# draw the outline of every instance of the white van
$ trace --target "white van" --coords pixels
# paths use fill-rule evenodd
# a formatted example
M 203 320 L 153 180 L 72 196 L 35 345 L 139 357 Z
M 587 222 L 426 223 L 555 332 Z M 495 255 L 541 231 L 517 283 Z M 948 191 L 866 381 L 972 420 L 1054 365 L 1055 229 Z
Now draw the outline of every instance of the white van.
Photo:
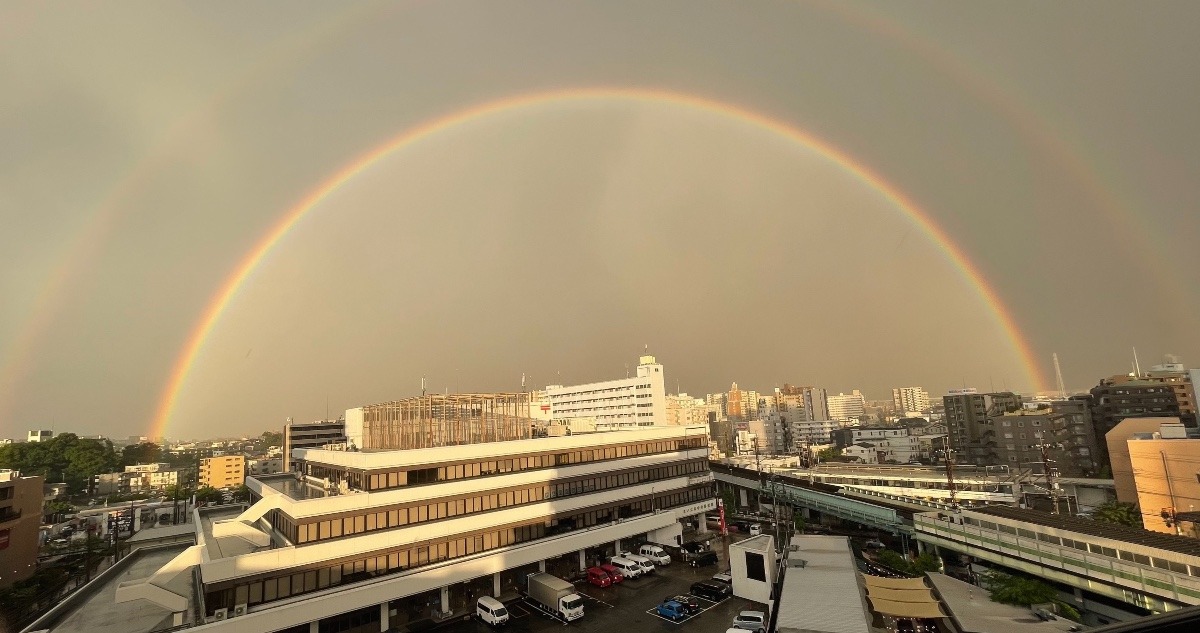
M 652 544 L 644 544 L 639 549 L 638 553 L 642 556 L 648 558 L 656 565 L 669 565 L 672 559 L 668 553 L 660 546 Z
M 482 621 L 492 626 L 500 626 L 507 623 L 510 616 L 505 606 L 498 600 L 489 596 L 483 596 L 477 599 L 476 610 L 476 615 Z
M 610 559 L 610 564 L 620 570 L 622 574 L 629 578 L 636 578 L 646 573 L 640 564 L 632 560 L 618 556 Z
M 655 572 L 655 566 L 653 562 L 650 558 L 636 554 L 628 553 L 622 553 L 621 555 L 639 565 L 645 574 L 649 574 Z

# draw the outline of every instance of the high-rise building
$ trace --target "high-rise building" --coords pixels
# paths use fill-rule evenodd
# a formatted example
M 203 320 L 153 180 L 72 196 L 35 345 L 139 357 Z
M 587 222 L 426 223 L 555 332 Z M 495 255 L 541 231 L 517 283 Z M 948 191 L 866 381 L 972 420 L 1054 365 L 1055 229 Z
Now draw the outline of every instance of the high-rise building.
M 1091 389 L 1088 397 L 1095 437 L 1103 437 L 1125 419 L 1144 417 L 1180 417 L 1180 412 L 1174 389 L 1160 382 L 1134 379 L 1128 376 L 1112 376 Z M 1100 464 L 1110 463 L 1107 442 L 1099 442 L 1104 453 Z
M 1187 426 L 1193 427 L 1197 425 L 1197 395 L 1191 372 L 1185 369 L 1184 365 L 1177 363 L 1165 363 L 1151 367 L 1142 377 L 1143 380 L 1160 383 L 1170 387 L 1174 393 L 1180 412 L 1181 421 Z
M 29 430 L 27 433 L 27 442 L 42 442 L 49 441 L 54 436 L 54 432 L 51 430 Z
M 246 479 L 257 500 L 251 507 L 221 506 L 201 509 L 202 538 L 145 580 L 123 582 L 115 598 L 120 602 L 146 600 L 171 612 L 177 625 L 194 612 L 209 631 L 229 631 L 390 630 L 405 598 L 432 595 L 438 616 L 474 603 L 476 597 L 513 595 L 528 574 L 541 570 L 564 578 L 634 542 L 681 543 L 684 521 L 697 521 L 703 531 L 705 513 L 715 509 L 704 427 L 635 427 L 629 430 L 412 450 L 356 451 L 297 449 L 295 453 L 305 484 L 288 475 Z M 188 583 L 169 582 L 184 573 Z
M 912 413 L 926 413 L 930 411 L 932 405 L 928 394 L 922 387 L 901 387 L 892 389 L 892 397 L 895 413 L 902 416 Z
M 18 470 L 0 470 L 0 588 L 10 587 L 15 582 L 29 578 L 37 569 L 37 559 L 39 548 L 39 533 L 42 517 L 44 476 L 22 476 Z
M 828 405 L 826 390 L 822 388 L 810 387 L 801 387 L 804 404 L 804 409 L 807 418 L 812 421 L 832 419 Z
M 953 390 L 943 397 L 948 435 L 948 446 L 956 452 L 955 462 L 982 465 L 1000 464 L 997 448 L 999 441 L 992 419 L 1001 416 L 1005 413 L 1019 410 L 1022 406 L 1022 397 L 1011 392 L 985 393 L 981 394 L 972 389 Z
M 299 448 L 318 448 L 326 445 L 347 443 L 345 417 L 335 421 L 326 420 L 307 423 L 293 423 L 289 417 L 283 431 L 283 448 L 282 455 L 284 472 L 293 472 L 294 461 L 291 450 Z M 361 408 L 356 412 L 361 430 Z
M 723 415 L 723 408 L 716 405 L 709 405 L 704 398 L 694 398 L 685 393 L 673 395 L 666 395 L 666 424 L 672 426 L 679 426 L 708 425 L 711 418 Z
M 667 421 L 665 381 L 663 366 L 657 362 L 654 356 L 645 355 L 640 358 L 634 377 L 570 386 L 552 385 L 545 389 L 551 405 L 551 418 L 555 421 L 578 418 L 594 419 L 596 430 L 607 430 L 665 425 Z
M 1080 400 L 1040 402 L 1037 409 L 1023 409 L 1003 413 L 991 420 L 995 433 L 997 463 L 1028 470 L 1036 474 L 1045 474 L 1048 467 L 1056 470 L 1059 476 L 1080 477 L 1096 477 L 1103 465 L 1097 460 L 1104 454 L 1095 435 L 1087 402 Z
M 853 390 L 851 394 L 840 393 L 826 398 L 827 405 L 830 419 L 844 421 L 863 418 L 865 414 L 866 401 L 862 393 L 858 390 Z
M 746 420 L 757 419 L 759 411 L 759 395 L 757 391 L 739 389 L 735 381 L 725 398 L 725 412 L 728 416 Z
M 205 458 L 200 461 L 199 484 L 202 487 L 206 486 L 220 489 L 241 486 L 244 482 L 246 466 L 244 455 L 224 455 Z

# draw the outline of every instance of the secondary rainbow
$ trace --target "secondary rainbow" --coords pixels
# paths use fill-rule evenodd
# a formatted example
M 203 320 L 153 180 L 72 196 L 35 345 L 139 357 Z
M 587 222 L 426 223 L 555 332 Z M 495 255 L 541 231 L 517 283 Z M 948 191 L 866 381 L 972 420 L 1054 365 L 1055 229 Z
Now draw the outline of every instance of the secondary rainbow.
M 659 90 L 628 88 L 582 88 L 521 94 L 487 102 L 427 121 L 404 131 L 352 161 L 314 189 L 283 215 L 240 262 L 212 298 L 188 337 L 185 346 L 173 366 L 148 431 L 150 438 L 164 435 L 181 391 L 206 340 L 241 287 L 270 252 L 306 214 L 334 192 L 384 157 L 440 132 L 485 116 L 532 106 L 577 101 L 607 100 L 664 103 L 731 117 L 774 133 L 816 152 L 869 185 L 895 205 L 940 248 L 948 259 L 975 289 L 1011 342 L 1033 386 L 1040 390 L 1045 383 L 1043 374 L 1030 346 L 1007 308 L 977 267 L 937 224 L 908 197 L 868 167 L 819 137 L 789 124 L 732 104 L 690 94 Z

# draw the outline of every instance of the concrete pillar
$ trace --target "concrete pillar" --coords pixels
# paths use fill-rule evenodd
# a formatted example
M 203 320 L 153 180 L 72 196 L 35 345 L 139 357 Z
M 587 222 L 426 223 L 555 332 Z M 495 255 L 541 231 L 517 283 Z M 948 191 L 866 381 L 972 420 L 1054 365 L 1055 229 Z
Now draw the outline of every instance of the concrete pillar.
M 182 626 L 184 623 L 184 618 L 185 612 L 175 612 L 172 616 L 173 626 Z
M 310 622 L 309 627 L 309 633 L 319 633 L 319 620 L 315 620 Z
M 390 628 L 389 620 L 390 612 L 388 601 L 380 604 L 380 632 L 387 632 Z
M 918 555 L 925 553 L 924 544 L 922 541 L 918 540 L 916 541 L 917 547 Z
M 614 541 L 614 553 L 622 551 L 621 550 L 621 541 L 622 540 L 618 539 Z
M 697 525 L 696 532 L 700 535 L 707 534 L 709 530 L 707 524 L 706 518 L 704 514 L 698 514 L 696 519 Z
M 545 560 L 541 560 L 538 562 L 538 566 L 539 572 L 546 572 L 546 562 Z
M 501 576 L 500 572 L 493 573 L 493 597 L 499 599 L 501 595 Z
M 586 551 L 582 549 L 578 551 L 579 557 L 579 565 L 580 571 L 585 571 L 588 566 L 587 564 Z
M 449 596 L 449 586 L 445 586 L 440 589 L 440 610 L 442 613 L 446 613 L 450 611 Z

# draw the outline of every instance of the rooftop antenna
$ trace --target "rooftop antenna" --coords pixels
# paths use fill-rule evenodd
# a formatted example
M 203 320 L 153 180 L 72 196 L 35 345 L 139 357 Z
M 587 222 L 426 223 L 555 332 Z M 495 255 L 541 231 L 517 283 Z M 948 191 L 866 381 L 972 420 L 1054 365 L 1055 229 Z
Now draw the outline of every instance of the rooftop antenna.
M 1142 376 L 1139 363 L 1136 351 L 1136 347 L 1133 347 L 1133 362 L 1134 366 L 1135 378 L 1139 378 Z
M 1053 363 L 1055 371 L 1057 387 L 1058 390 L 1062 399 L 1066 401 L 1067 397 L 1059 359 L 1056 352 L 1052 354 Z

